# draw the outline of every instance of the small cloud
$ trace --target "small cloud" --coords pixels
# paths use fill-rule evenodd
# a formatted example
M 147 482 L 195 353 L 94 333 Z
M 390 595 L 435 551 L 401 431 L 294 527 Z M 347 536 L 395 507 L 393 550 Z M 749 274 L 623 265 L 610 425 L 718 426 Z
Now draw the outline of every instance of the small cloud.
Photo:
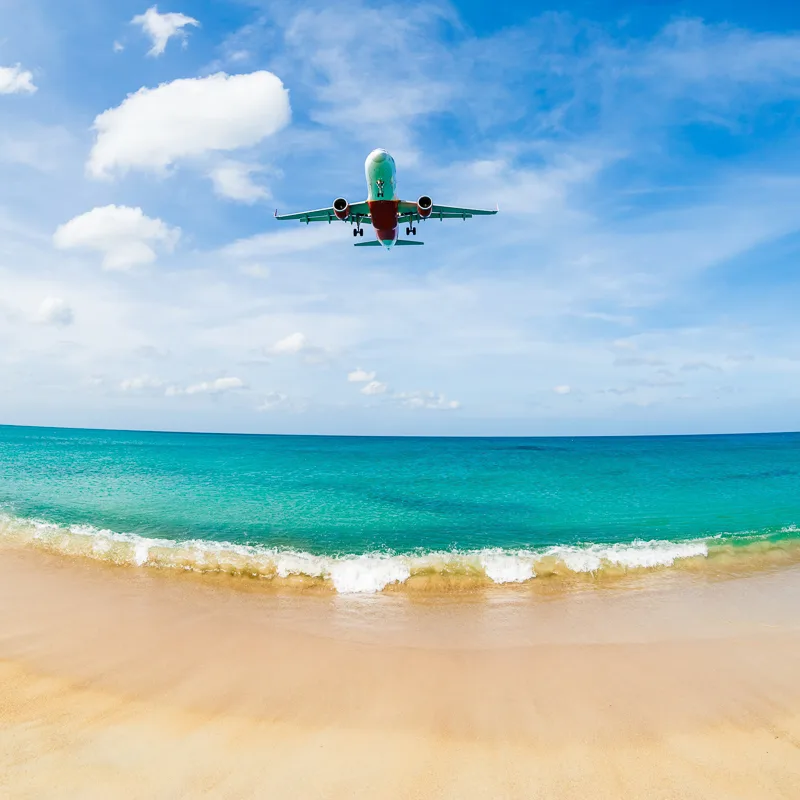
M 361 368 L 358 368 L 348 373 L 347 378 L 348 382 L 361 383 L 367 383 L 373 381 L 376 377 L 376 372 L 370 372 L 366 371 Z
M 151 263 L 156 260 L 155 246 L 171 252 L 181 235 L 180 229 L 171 227 L 159 219 L 146 216 L 140 208 L 110 205 L 95 208 L 70 220 L 57 228 L 53 237 L 54 246 L 59 249 L 83 248 L 98 251 L 103 254 L 102 267 L 107 270 L 127 270 L 134 266 Z
M 571 393 L 571 387 L 568 385 L 560 385 L 553 387 L 553 392 L 560 395 L 566 395 Z
M 388 384 L 373 380 L 365 385 L 361 390 L 362 394 L 371 396 L 385 394 L 388 389 Z
M 260 200 L 268 199 L 271 195 L 265 188 L 254 183 L 250 177 L 253 173 L 264 171 L 260 167 L 233 161 L 227 161 L 211 170 L 209 174 L 214 186 L 215 194 L 228 199 L 248 204 L 252 204 Z
M 282 355 L 287 354 L 297 354 L 311 347 L 307 337 L 302 332 L 295 332 L 282 339 L 275 343 L 271 349 L 274 354 Z
M 36 92 L 37 88 L 33 82 L 33 73 L 27 70 L 23 70 L 19 63 L 12 67 L 0 67 L 0 94 L 20 94 L 24 93 L 31 94 Z
M 304 362 L 308 364 L 316 364 L 325 362 L 328 354 L 325 348 L 314 345 L 310 342 L 306 335 L 300 332 L 295 332 L 276 342 L 272 347 L 267 349 L 267 354 L 282 355 L 302 355 Z
M 145 34 L 149 36 L 153 46 L 147 54 L 154 57 L 163 54 L 169 40 L 174 37 L 182 37 L 185 47 L 187 34 L 183 29 L 188 26 L 199 26 L 199 22 L 195 19 L 181 13 L 170 13 L 160 14 L 155 5 L 147 10 L 144 14 L 138 15 L 131 20 L 131 24 L 140 26 Z
M 268 393 L 264 398 L 263 402 L 258 406 L 256 410 L 262 412 L 285 411 L 298 413 L 306 410 L 308 403 L 304 400 L 292 398 L 285 394 L 273 391 Z
M 239 377 L 222 377 L 211 381 L 190 385 L 184 388 L 175 386 L 171 386 L 167 387 L 165 394 L 169 396 L 204 394 L 220 394 L 233 390 L 246 388 L 246 384 Z
M 454 410 L 460 408 L 460 402 L 456 400 L 449 400 L 442 394 L 429 391 L 416 391 L 414 392 L 404 392 L 395 394 L 394 399 L 404 406 L 413 409 Z
M 161 389 L 164 385 L 161 380 L 147 375 L 137 377 L 123 380 L 120 384 L 120 389 L 127 392 L 134 391 L 141 391 Z
M 113 49 L 112 47 L 114 53 L 118 53 L 123 52 L 125 48 L 123 44 L 118 41 L 114 41 L 113 45 Z
M 256 263 L 249 263 L 239 267 L 239 272 L 250 277 L 260 279 L 265 279 L 269 277 L 271 273 L 269 267 Z
M 35 320 L 40 323 L 65 327 L 71 325 L 74 320 L 74 314 L 72 309 L 62 298 L 54 297 L 46 297 L 40 305 L 35 316 Z

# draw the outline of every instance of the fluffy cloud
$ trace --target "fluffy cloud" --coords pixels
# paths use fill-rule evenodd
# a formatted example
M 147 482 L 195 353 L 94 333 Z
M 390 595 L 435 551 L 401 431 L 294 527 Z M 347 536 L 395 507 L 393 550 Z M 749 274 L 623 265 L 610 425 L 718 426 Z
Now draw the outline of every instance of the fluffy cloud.
M 183 29 L 188 26 L 199 26 L 199 22 L 195 19 L 181 13 L 171 13 L 159 14 L 156 5 L 147 10 L 144 14 L 138 15 L 131 20 L 131 24 L 139 25 L 152 42 L 152 47 L 147 54 L 155 57 L 164 53 L 167 44 L 170 38 L 179 37 L 186 41 L 186 33 Z
M 417 391 L 413 392 L 405 392 L 399 393 L 394 396 L 401 404 L 409 408 L 416 409 L 453 410 L 460 408 L 460 402 L 456 400 L 449 400 L 442 394 L 429 391 Z
M 37 91 L 37 87 L 33 84 L 33 76 L 31 72 L 27 70 L 23 70 L 20 64 L 10 67 L 0 67 L 0 94 L 9 94 L 26 93 L 31 94 Z
M 95 119 L 94 126 L 97 136 L 86 167 L 90 175 L 100 178 L 131 169 L 139 169 L 163 172 L 177 160 L 201 156 L 211 152 L 230 151 L 255 144 L 286 126 L 291 116 L 288 93 L 278 77 L 266 70 L 231 76 L 221 72 L 207 77 L 182 79 L 160 85 L 155 89 L 143 88 L 130 95 L 118 106 L 102 113 Z
M 362 394 L 371 396 L 384 394 L 388 391 L 388 384 L 378 381 L 371 381 L 360 390 Z
M 262 199 L 267 199 L 271 196 L 266 189 L 254 183 L 249 176 L 254 173 L 261 171 L 260 167 L 233 161 L 228 161 L 214 168 L 209 174 L 214 186 L 215 191 L 219 196 L 229 199 L 250 204 Z
M 553 387 L 553 392 L 560 395 L 566 395 L 571 393 L 571 387 L 568 385 L 560 385 Z
M 246 388 L 244 381 L 237 377 L 222 377 L 214 380 L 191 385 L 184 388 L 175 386 L 168 387 L 166 391 L 167 396 L 189 395 L 202 394 L 219 394 L 233 390 Z
M 118 41 L 114 41 L 113 46 L 112 48 L 114 53 L 118 53 L 122 52 L 125 49 L 123 44 Z
M 146 375 L 137 377 L 123 380 L 120 384 L 120 389 L 124 391 L 138 391 L 159 389 L 163 387 L 163 381 Z
M 72 308 L 62 298 L 54 297 L 46 297 L 39 306 L 35 318 L 38 323 L 60 326 L 69 326 L 74 320 L 74 316 Z
M 140 208 L 132 208 L 124 206 L 111 205 L 94 209 L 78 216 L 58 227 L 53 237 L 54 245 L 59 249 L 85 248 L 103 253 L 103 268 L 109 270 L 126 270 L 136 265 L 151 263 L 156 260 L 156 245 L 171 253 L 180 236 L 180 229 L 170 227 L 160 219 L 147 217 Z
M 366 371 L 360 368 L 358 368 L 350 372 L 347 377 L 348 382 L 361 383 L 367 383 L 373 381 L 376 377 L 376 373 Z

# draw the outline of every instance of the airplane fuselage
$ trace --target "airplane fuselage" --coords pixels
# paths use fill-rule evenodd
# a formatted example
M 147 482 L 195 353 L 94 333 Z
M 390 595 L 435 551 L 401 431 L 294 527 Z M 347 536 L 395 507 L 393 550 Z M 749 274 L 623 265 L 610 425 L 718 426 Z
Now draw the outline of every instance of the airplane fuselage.
M 376 237 L 384 247 L 390 248 L 396 243 L 398 236 L 398 213 L 399 199 L 396 192 L 396 168 L 394 160 L 388 152 L 382 149 L 376 149 L 370 153 L 365 162 L 365 171 L 368 190 L 367 201 Z

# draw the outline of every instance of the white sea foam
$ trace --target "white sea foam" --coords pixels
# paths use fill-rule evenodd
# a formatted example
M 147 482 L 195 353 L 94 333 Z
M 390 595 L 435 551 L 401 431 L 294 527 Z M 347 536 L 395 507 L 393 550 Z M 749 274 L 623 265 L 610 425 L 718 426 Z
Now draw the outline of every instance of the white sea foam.
M 607 545 L 589 544 L 582 546 L 561 546 L 548 549 L 545 553 L 561 562 L 570 570 L 577 573 L 598 571 L 605 564 L 633 569 L 672 566 L 676 560 L 700 556 L 708 557 L 708 545 L 706 541 L 698 540 L 678 542 L 655 540 L 647 541 L 637 540 L 631 543 Z
M 486 550 L 481 553 L 480 563 L 486 575 L 494 582 L 499 584 L 510 583 L 522 583 L 535 577 L 534 563 L 535 553 L 508 554 L 501 550 L 490 551 Z
M 374 555 L 362 555 L 357 557 L 337 559 L 330 561 L 327 568 L 334 586 L 339 593 L 376 593 L 392 583 L 403 583 L 411 576 L 411 570 L 407 560 L 399 557 L 386 557 Z
M 61 526 L 41 520 L 29 520 L 0 515 L 0 535 L 14 536 L 58 552 L 81 555 L 139 567 L 186 569 L 202 572 L 225 572 L 269 579 L 297 576 L 326 581 L 339 593 L 377 593 L 392 584 L 404 583 L 415 574 L 465 575 L 484 576 L 496 584 L 522 583 L 535 579 L 539 564 L 543 573 L 551 573 L 553 562 L 575 573 L 595 573 L 608 566 L 634 570 L 667 567 L 682 559 L 708 556 L 710 539 L 679 542 L 660 540 L 625 543 L 560 546 L 531 550 L 488 549 L 465 551 L 441 551 L 411 554 L 374 553 L 325 556 L 299 551 L 203 540 L 180 541 L 127 534 L 85 525 Z

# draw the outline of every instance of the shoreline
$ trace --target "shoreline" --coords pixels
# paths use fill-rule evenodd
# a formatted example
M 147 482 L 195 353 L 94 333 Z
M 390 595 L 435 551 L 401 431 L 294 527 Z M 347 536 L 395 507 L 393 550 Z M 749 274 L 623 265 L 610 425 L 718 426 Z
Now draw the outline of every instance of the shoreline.
M 537 548 L 462 550 L 398 553 L 391 551 L 331 555 L 214 540 L 177 540 L 120 533 L 83 524 L 61 525 L 45 521 L 0 515 L 0 548 L 24 548 L 122 567 L 177 573 L 185 571 L 203 575 L 221 574 L 242 579 L 254 579 L 265 592 L 305 594 L 349 594 L 470 595 L 501 587 L 506 591 L 523 591 L 538 595 L 566 593 L 600 586 L 625 587 L 663 579 L 663 574 L 691 574 L 711 581 L 800 565 L 800 531 L 793 525 L 769 532 L 724 534 L 694 539 L 663 539 L 542 546 Z
M 323 796 L 328 797 L 587 797 L 788 798 L 800 795 L 800 629 L 800 570 L 796 567 L 719 582 L 684 579 L 657 586 L 570 594 L 552 598 L 494 592 L 479 602 L 432 602 L 403 595 L 303 597 L 231 590 L 231 581 L 168 576 L 154 570 L 122 570 L 39 552 L 3 548 L 0 559 L 0 784 L 11 797 L 98 797 L 261 796 L 268 785 L 271 797 Z

